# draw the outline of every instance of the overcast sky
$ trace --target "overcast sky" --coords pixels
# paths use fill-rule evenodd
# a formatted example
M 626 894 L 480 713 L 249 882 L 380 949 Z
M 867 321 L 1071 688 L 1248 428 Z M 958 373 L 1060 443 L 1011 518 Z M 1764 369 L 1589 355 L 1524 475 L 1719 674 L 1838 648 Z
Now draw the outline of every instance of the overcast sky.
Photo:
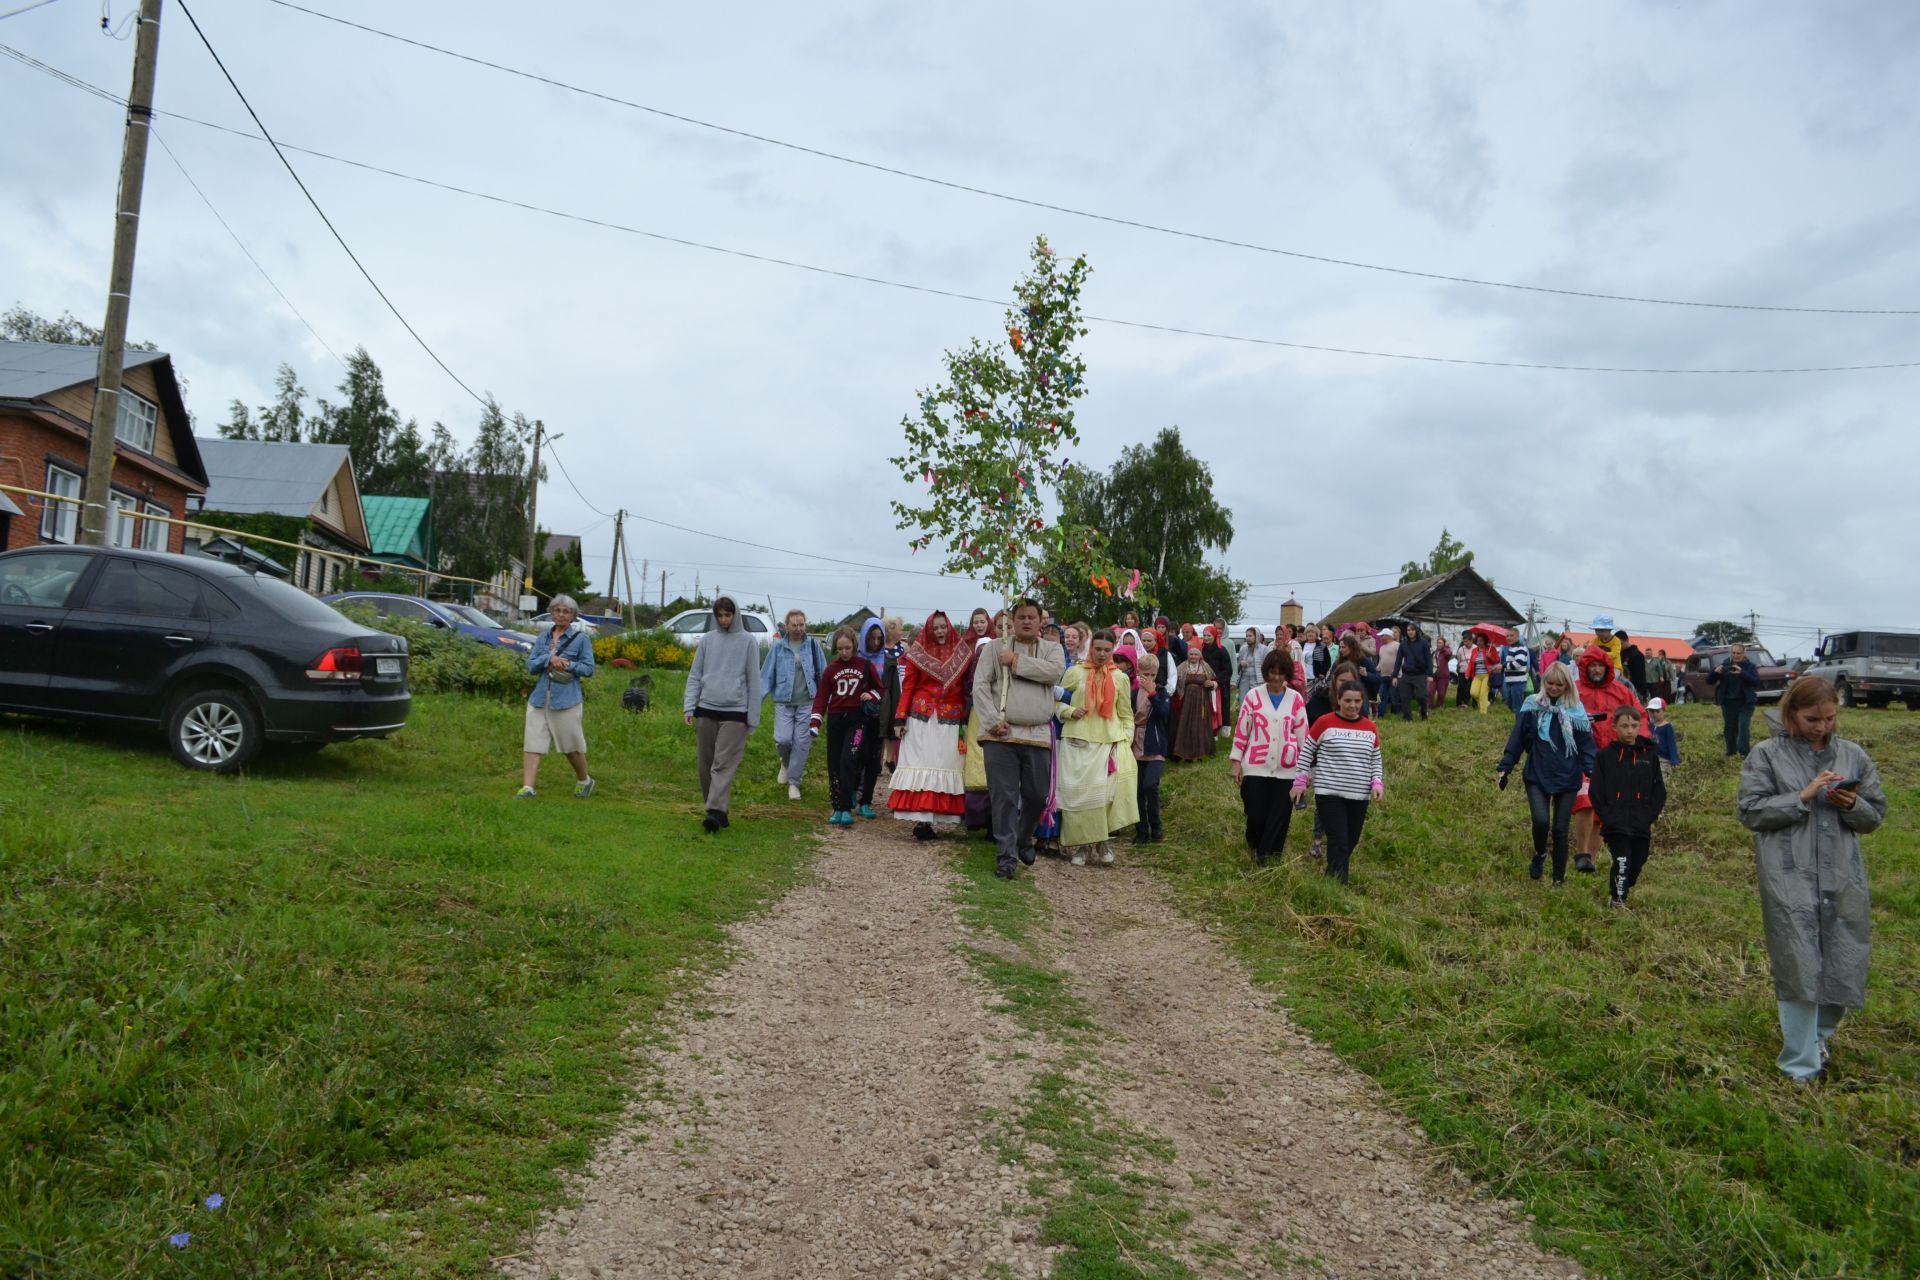
M 1575 290 L 1802 308 L 1920 309 L 1920 165 L 1914 164 L 1920 5 L 1394 3 L 549 5 L 313 0 L 323 11 L 689 117 L 1036 200 L 1327 257 Z M 1450 527 L 1515 603 L 1584 625 L 1597 601 L 1636 633 L 1686 634 L 1694 620 L 1754 612 L 1777 649 L 1803 651 L 1815 625 L 1920 624 L 1914 410 L 1920 369 L 1746 376 L 1545 372 L 1319 354 L 1094 324 L 1078 461 L 1102 466 L 1171 423 L 1211 469 L 1238 531 L 1227 560 L 1268 622 L 1291 587 L 1315 611 L 1384 584 Z M 1015 205 L 745 140 L 452 60 L 258 0 L 197 0 L 193 12 L 269 128 L 284 142 L 649 231 L 936 288 L 1004 298 L 1037 231 L 1091 260 L 1090 313 L 1261 338 L 1480 360 L 1691 369 L 1920 362 L 1920 316 L 1813 315 L 1646 305 L 1457 285 L 1232 248 Z M 399 307 L 464 381 L 549 424 L 583 500 L 555 469 L 540 498 L 542 525 L 586 535 L 589 573 L 606 584 L 614 509 L 794 550 L 921 570 L 889 513 L 900 417 L 940 375 L 942 350 L 999 331 L 993 308 L 733 258 L 514 209 L 295 154 L 312 192 Z M 159 147 L 149 161 L 131 331 L 172 353 L 205 434 L 235 398 L 261 404 L 280 361 L 330 396 L 342 369 L 247 260 Z M 9 59 L 0 59 L 0 303 L 97 320 L 103 309 L 122 112 Z M 478 409 L 386 312 L 263 145 L 163 117 L 159 132 L 281 289 L 335 352 L 368 347 L 402 413 L 470 436 Z M 700 584 L 834 616 L 864 602 L 917 617 L 985 601 L 965 582 L 831 566 L 637 523 L 631 545 L 674 594 Z M 123 94 L 134 46 L 101 33 L 97 4 L 65 0 L 0 23 L 0 42 Z M 248 118 L 173 0 L 164 13 L 156 106 L 242 129 Z

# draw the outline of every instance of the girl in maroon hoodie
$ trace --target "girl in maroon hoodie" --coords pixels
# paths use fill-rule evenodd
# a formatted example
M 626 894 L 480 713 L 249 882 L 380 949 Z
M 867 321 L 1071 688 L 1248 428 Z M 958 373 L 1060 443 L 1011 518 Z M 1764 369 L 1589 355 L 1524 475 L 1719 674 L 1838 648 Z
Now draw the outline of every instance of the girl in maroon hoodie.
M 828 763 L 833 811 L 829 821 L 836 825 L 854 825 L 852 810 L 860 787 L 864 756 L 861 750 L 862 735 L 881 732 L 879 712 L 883 692 L 872 663 L 856 655 L 856 636 L 850 627 L 841 626 L 832 637 L 834 657 L 821 676 L 810 715 L 810 734 L 818 736 L 824 716 L 828 735 Z

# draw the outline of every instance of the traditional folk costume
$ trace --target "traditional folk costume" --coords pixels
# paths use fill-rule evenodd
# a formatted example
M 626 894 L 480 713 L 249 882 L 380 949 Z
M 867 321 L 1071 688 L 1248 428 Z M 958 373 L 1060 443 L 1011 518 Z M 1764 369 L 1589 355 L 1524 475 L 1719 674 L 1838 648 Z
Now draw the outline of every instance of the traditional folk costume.
M 1073 695 L 1069 706 L 1075 711 L 1085 708 L 1087 715 L 1064 720 L 1060 742 L 1061 760 L 1059 790 L 1063 846 L 1076 858 L 1084 858 L 1083 846 L 1102 845 L 1110 834 L 1109 815 L 1118 767 L 1117 754 L 1130 754 L 1133 731 L 1132 693 L 1126 676 L 1110 662 L 1096 665 L 1091 658 L 1070 668 L 1062 677 L 1062 687 Z
M 964 814 L 968 748 L 961 737 L 967 720 L 974 648 L 954 629 L 943 611 L 932 614 L 906 647 L 901 662 L 901 688 L 896 720 L 901 726 L 901 743 L 887 806 L 895 818 L 916 823 L 957 824 Z M 945 640 L 937 644 L 932 637 L 936 618 L 946 624 Z

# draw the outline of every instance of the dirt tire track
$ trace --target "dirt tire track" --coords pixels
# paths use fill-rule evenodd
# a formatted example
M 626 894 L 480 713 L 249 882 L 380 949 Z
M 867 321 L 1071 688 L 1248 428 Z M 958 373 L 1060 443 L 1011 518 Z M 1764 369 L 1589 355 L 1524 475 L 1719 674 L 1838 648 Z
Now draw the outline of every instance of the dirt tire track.
M 1055 963 L 1071 976 L 1076 993 L 1112 1038 L 1096 1051 L 1100 1064 L 1118 1076 L 1102 1097 L 1117 1117 L 1171 1142 L 1178 1153 L 1170 1193 L 1195 1215 L 1187 1227 L 1189 1265 L 1206 1275 L 1322 1274 L 1335 1277 L 1559 1278 L 1583 1276 L 1580 1266 L 1537 1248 L 1516 1212 L 1443 1181 L 1430 1149 L 1364 1076 L 1294 1027 L 1272 998 L 1261 994 L 1218 941 L 1176 911 L 1169 890 L 1147 871 L 1128 866 L 1124 845 L 1119 867 L 1077 867 L 1046 861 L 1036 868 L 1055 915 Z M 1191 1246 L 1205 1241 L 1232 1247 L 1237 1266 L 1194 1257 Z M 1265 1260 L 1263 1246 L 1271 1242 L 1292 1256 L 1290 1265 Z
M 967 936 L 950 901 L 949 842 L 920 846 L 900 823 L 885 818 L 828 834 L 811 882 L 733 932 L 734 963 L 677 1011 L 668 1049 L 653 1053 L 641 1086 L 652 1094 L 585 1170 L 579 1206 L 551 1214 L 526 1252 L 502 1266 L 513 1277 L 943 1277 L 978 1276 L 998 1262 L 1020 1277 L 1045 1274 L 1050 1252 L 1034 1240 L 1031 1219 L 1008 1213 L 1021 1205 L 1023 1171 L 999 1163 L 991 1145 L 1001 1126 L 991 1111 L 1012 1106 L 1028 1086 L 1029 1069 L 1009 1056 L 1022 1051 L 1023 1031 L 987 1007 L 988 993 L 956 949 Z M 724 856 L 724 832 L 709 847 Z

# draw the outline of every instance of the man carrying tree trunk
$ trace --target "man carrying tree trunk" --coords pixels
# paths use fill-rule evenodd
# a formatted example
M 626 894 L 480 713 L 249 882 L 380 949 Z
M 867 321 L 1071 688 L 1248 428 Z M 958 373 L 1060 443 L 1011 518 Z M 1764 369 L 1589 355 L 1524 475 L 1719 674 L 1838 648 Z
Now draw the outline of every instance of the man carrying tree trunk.
M 982 650 L 976 664 L 973 689 L 974 704 L 978 710 L 991 807 L 991 828 L 999 849 L 995 875 L 1010 880 L 1016 875 L 1016 861 L 1031 866 L 1035 859 L 1034 833 L 1046 804 L 1051 780 L 1051 723 L 1054 712 L 1054 687 L 1063 677 L 1066 669 L 1057 647 L 1039 643 L 1040 608 L 1032 599 L 1021 599 L 1013 609 L 1011 638 L 991 640 Z

